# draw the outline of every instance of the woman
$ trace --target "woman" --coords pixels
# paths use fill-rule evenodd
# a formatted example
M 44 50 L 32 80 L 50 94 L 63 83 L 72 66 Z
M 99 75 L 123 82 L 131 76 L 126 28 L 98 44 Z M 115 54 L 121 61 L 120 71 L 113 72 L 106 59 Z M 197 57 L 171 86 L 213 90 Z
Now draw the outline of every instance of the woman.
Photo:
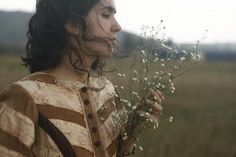
M 42 157 L 58 157 L 65 156 L 90 157 L 94 156 L 99 157 L 107 157 L 116 156 L 120 141 L 120 126 L 112 120 L 113 115 L 119 115 L 122 111 L 113 86 L 102 74 L 102 69 L 106 58 L 110 57 L 113 51 L 116 47 L 116 35 L 121 29 L 114 16 L 116 12 L 116 8 L 113 0 L 38 0 L 35 13 L 30 20 L 29 25 L 27 48 L 27 55 L 23 60 L 25 64 L 30 70 L 31 74 L 25 78 L 16 82 L 2 92 L 0 99 L 0 157 L 29 157 L 33 156 Z M 123 155 L 128 153 L 132 145 L 133 138 L 131 135 L 123 147 Z M 155 99 L 160 104 L 164 98 L 160 92 L 151 92 Z M 162 109 L 157 103 L 154 107 L 155 112 L 150 113 L 156 118 L 158 118 Z

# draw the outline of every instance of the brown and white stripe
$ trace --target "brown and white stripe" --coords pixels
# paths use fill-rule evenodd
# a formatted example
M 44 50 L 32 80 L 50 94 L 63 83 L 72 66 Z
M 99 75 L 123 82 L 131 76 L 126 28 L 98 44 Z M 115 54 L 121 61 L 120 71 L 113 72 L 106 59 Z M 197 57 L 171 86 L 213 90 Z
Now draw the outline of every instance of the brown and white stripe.
M 17 82 L 3 92 L 0 96 L 0 156 L 16 156 L 22 157 L 26 156 L 49 157 L 54 156 L 63 157 L 56 145 L 47 133 L 37 125 L 38 111 L 42 113 L 64 134 L 71 144 L 76 154 L 82 154 L 83 157 L 91 157 L 96 156 L 94 146 L 94 142 L 91 137 L 91 130 L 93 123 L 87 123 L 87 114 L 84 109 L 84 105 L 79 91 L 83 86 L 72 87 L 67 84 L 60 84 L 55 77 L 48 74 L 34 74 L 25 79 Z M 115 98 L 115 92 L 112 83 L 104 77 L 100 78 L 91 78 L 91 85 L 102 90 L 95 90 L 90 93 L 90 98 L 96 105 L 91 107 L 98 118 L 93 120 L 99 125 L 97 134 L 101 134 L 101 144 L 104 145 L 106 153 L 110 157 L 115 155 L 118 143 L 119 132 L 119 128 L 113 118 L 119 114 L 120 109 Z

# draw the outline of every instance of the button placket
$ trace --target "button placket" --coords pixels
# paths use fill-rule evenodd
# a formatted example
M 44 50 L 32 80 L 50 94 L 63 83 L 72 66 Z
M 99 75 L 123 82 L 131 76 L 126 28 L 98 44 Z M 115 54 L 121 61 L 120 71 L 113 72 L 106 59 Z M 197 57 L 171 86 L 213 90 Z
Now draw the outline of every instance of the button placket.
M 92 127 L 91 129 L 93 133 L 97 133 L 97 128 L 96 127 Z
M 101 143 L 99 142 L 101 141 L 97 141 L 93 144 L 97 147 L 99 147 Z
M 87 123 L 89 128 L 90 134 L 92 141 L 92 142 L 94 146 L 95 153 L 97 157 L 104 157 L 106 156 L 104 150 L 103 145 L 101 143 L 101 136 L 98 129 L 98 123 L 96 119 L 94 116 L 93 112 L 92 105 L 94 105 L 89 98 L 89 89 L 87 87 L 83 87 L 82 89 L 81 87 L 80 93 L 82 100 L 84 104 L 84 109 Z
M 87 115 L 89 119 L 93 119 L 93 114 L 92 113 L 88 113 L 88 115 Z
M 85 99 L 84 102 L 85 105 L 89 105 L 90 103 L 91 102 L 87 99 Z

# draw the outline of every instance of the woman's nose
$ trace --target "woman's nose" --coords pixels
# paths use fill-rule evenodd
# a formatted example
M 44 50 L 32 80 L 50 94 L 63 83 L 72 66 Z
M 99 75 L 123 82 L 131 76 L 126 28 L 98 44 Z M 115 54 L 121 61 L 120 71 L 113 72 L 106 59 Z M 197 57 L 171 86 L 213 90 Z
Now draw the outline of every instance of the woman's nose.
M 116 33 L 120 31 L 121 31 L 121 27 L 117 21 L 118 20 L 114 19 L 114 23 L 112 27 L 112 32 Z

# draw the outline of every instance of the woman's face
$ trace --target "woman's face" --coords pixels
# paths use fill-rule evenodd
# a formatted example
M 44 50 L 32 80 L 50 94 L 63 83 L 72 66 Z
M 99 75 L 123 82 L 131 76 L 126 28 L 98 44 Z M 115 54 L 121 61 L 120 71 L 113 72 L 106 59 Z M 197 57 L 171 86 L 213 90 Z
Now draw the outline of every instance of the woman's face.
M 114 44 L 116 40 L 116 33 L 120 31 L 121 29 L 120 25 L 118 23 L 115 18 L 116 8 L 114 1 L 115 0 L 101 0 L 95 7 L 91 9 L 86 18 L 89 24 L 89 29 L 93 36 L 96 37 L 105 39 L 108 42 L 100 41 L 85 41 L 83 45 L 84 48 L 87 53 L 101 57 L 107 57 L 111 55 L 112 47 L 116 46 Z

